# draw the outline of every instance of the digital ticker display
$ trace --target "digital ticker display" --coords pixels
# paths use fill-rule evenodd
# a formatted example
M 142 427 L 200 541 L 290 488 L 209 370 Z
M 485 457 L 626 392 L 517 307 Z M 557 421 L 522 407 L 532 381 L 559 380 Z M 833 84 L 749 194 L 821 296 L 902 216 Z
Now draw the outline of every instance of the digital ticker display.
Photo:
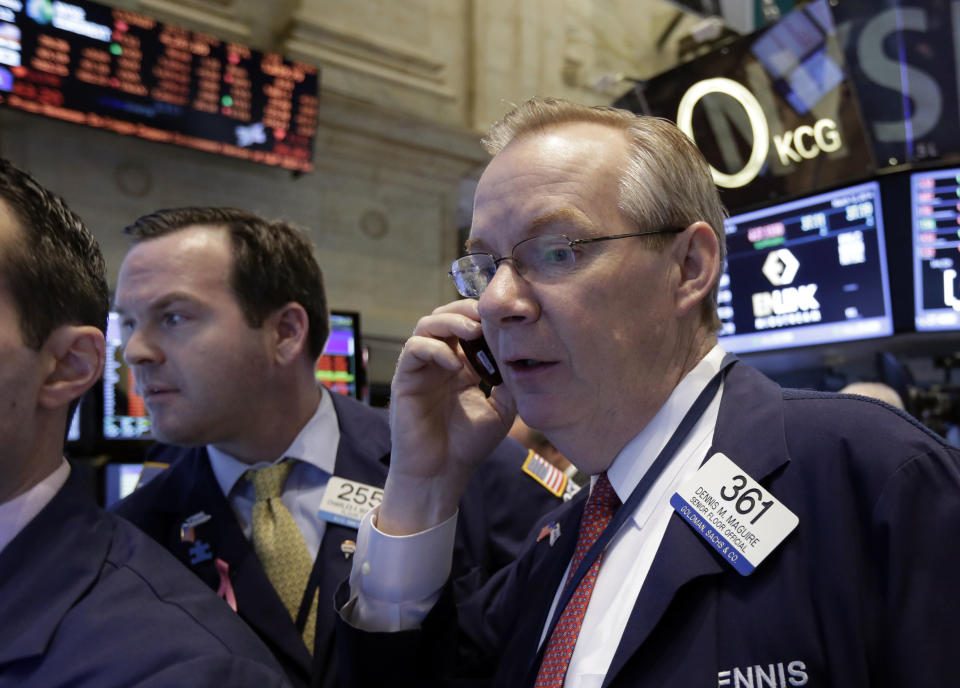
M 245 46 L 156 21 L 151 17 L 86 1 L 0 0 L 0 103 L 18 109 L 107 130 L 300 171 L 313 170 L 312 153 L 318 113 L 318 71 L 315 66 L 286 60 L 278 54 L 257 52 Z
M 915 326 L 918 331 L 932 331 L 960 329 L 960 286 L 958 278 L 958 267 L 960 255 L 960 168 L 915 173 L 911 175 L 911 194 L 915 319 Z
M 727 267 L 721 278 L 718 299 L 722 345 L 730 352 L 750 352 L 892 335 L 893 331 L 879 186 L 875 181 L 773 206 L 728 218 L 726 223 Z

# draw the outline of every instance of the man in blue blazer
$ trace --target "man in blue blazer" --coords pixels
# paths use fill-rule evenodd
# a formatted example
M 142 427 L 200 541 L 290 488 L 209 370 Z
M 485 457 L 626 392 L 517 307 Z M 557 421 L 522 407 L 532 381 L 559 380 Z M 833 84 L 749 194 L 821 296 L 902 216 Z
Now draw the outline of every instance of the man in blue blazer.
M 137 221 L 128 231 L 136 241 L 121 266 L 115 299 L 124 339 L 124 351 L 151 416 L 153 434 L 166 444 L 156 445 L 148 458 L 172 465 L 115 508 L 176 555 L 231 605 L 268 645 L 296 685 L 324 686 L 335 684 L 333 591 L 349 572 L 360 515 L 379 500 L 387 473 L 391 438 L 385 413 L 317 386 L 313 368 L 328 335 L 327 307 L 321 275 L 308 240 L 296 228 L 239 210 L 219 208 L 188 208 L 158 211 Z M 514 557 L 535 519 L 562 501 L 521 472 L 525 451 L 511 440 L 493 449 L 489 468 L 470 491 L 467 523 L 479 524 L 462 530 L 455 572 L 462 590 L 473 590 Z M 279 497 L 297 529 L 307 565 L 292 604 L 278 589 L 258 548 L 255 522 L 257 496 L 247 471 L 293 461 Z M 493 520 L 509 525 L 490 532 L 474 532 Z M 501 488 L 514 489 L 522 498 L 510 500 Z M 488 517 L 491 511 L 510 514 L 510 519 Z
M 338 590 L 345 682 L 350 685 L 433 683 L 444 677 L 491 679 L 494 686 L 655 686 L 659 687 L 936 686 L 950 683 L 955 672 L 950 639 L 960 600 L 953 583 L 960 555 L 944 543 L 948 524 L 960 520 L 960 455 L 917 423 L 881 403 L 855 397 L 783 390 L 717 346 L 716 290 L 724 253 L 724 212 L 706 163 L 691 141 L 671 123 L 609 108 L 589 108 L 561 101 L 533 99 L 515 109 L 493 128 L 486 142 L 494 157 L 479 181 L 467 254 L 452 264 L 451 273 L 463 299 L 422 318 L 400 359 L 392 388 L 393 458 L 383 502 L 362 522 L 349 585 Z M 446 580 L 459 488 L 519 413 L 592 480 L 591 489 L 542 522 L 519 559 L 468 600 L 451 600 Z M 457 341 L 486 338 L 505 382 L 485 397 Z
M 0 401 L 0 441 L 5 449 L 0 464 L 0 686 L 13 688 L 61 686 L 288 686 L 280 667 L 255 635 L 169 554 L 128 522 L 98 509 L 79 472 L 62 457 L 65 432 L 79 397 L 98 379 L 104 367 L 104 334 L 108 305 L 104 260 L 98 246 L 79 218 L 58 198 L 5 160 L 0 160 Z

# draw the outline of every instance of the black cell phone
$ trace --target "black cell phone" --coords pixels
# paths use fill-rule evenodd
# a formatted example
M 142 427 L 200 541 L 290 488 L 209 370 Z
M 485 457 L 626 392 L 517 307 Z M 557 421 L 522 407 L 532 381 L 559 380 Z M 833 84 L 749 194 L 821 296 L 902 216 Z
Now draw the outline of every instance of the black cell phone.
M 460 344 L 472 366 L 483 382 L 492 387 L 502 383 L 502 377 L 496 364 L 495 359 L 485 339 L 481 338 L 470 340 L 459 339 Z

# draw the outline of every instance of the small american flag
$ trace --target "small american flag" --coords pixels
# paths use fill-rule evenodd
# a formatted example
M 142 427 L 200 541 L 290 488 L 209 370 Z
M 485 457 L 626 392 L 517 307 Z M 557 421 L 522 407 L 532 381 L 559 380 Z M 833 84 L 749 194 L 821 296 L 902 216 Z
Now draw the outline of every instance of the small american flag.
M 523 471 L 529 475 L 557 497 L 561 497 L 564 493 L 567 484 L 568 478 L 563 472 L 541 456 L 530 449 L 522 467 Z

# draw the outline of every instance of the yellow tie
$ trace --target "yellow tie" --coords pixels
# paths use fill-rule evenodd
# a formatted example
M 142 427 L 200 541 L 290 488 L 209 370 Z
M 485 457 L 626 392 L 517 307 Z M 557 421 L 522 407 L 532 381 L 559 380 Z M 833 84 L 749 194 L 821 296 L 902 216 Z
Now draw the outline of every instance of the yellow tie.
M 295 622 L 312 568 L 312 561 L 305 541 L 292 515 L 281 500 L 284 485 L 293 465 L 293 461 L 285 460 L 276 464 L 254 471 L 247 471 L 243 476 L 253 484 L 255 496 L 252 512 L 252 540 L 254 549 L 269 579 Z M 302 635 L 306 648 L 313 654 L 316 622 L 317 597 L 315 593 Z

